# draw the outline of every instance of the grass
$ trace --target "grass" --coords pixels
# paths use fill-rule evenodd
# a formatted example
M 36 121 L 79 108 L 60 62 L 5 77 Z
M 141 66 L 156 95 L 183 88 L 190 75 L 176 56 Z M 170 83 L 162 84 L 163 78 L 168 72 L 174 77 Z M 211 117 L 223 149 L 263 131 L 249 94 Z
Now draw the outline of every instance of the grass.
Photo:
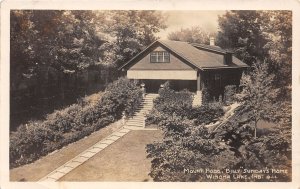
M 122 127 L 121 121 L 117 121 L 107 126 L 76 142 L 72 143 L 61 149 L 45 156 L 34 162 L 30 164 L 24 165 L 10 170 L 10 181 L 37 181 L 68 161 L 76 156 L 86 149 L 112 133 Z
M 146 158 L 146 145 L 162 139 L 162 131 L 158 130 L 150 130 L 146 131 L 145 130 L 141 131 L 131 131 L 123 137 L 118 140 L 94 156 L 86 162 L 60 179 L 59 181 L 140 181 L 152 181 L 151 177 L 148 175 L 150 171 L 151 165 L 151 160 Z

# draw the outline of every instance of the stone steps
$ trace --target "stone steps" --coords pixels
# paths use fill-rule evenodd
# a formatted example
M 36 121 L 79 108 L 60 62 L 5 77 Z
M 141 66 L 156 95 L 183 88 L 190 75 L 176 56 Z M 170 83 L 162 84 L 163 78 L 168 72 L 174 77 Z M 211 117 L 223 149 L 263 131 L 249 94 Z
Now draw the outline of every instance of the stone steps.
M 138 130 L 145 129 L 145 114 L 151 111 L 154 105 L 153 100 L 159 95 L 155 94 L 146 94 L 141 104 L 137 109 L 133 116 L 126 121 L 124 128 L 126 128 L 134 130 Z

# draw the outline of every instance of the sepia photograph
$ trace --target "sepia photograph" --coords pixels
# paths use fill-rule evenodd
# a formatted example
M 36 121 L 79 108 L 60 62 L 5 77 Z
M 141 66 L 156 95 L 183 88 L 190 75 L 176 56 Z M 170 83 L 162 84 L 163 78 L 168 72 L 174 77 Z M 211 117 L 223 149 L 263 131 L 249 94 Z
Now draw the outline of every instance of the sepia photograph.
M 9 67 L 9 107 L 8 114 L 9 125 L 2 125 L 8 128 L 8 152 L 9 182 L 36 182 L 40 183 L 61 182 L 241 182 L 278 182 L 289 183 L 293 181 L 292 135 L 292 80 L 293 30 L 293 10 L 252 10 L 199 10 L 173 10 L 99 9 L 95 10 L 53 9 L 37 9 L 9 9 Z

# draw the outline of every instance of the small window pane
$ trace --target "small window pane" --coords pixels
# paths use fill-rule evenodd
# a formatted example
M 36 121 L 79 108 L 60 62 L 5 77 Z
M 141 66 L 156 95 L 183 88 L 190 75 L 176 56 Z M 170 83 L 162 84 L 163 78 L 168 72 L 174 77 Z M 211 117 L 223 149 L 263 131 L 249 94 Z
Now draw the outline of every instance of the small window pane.
M 164 52 L 164 62 L 170 62 L 170 54 L 168 52 Z
M 150 55 L 150 61 L 153 62 L 157 62 L 157 52 L 152 52 Z
M 158 62 L 163 62 L 163 52 L 158 52 L 158 60 L 157 58 Z
M 161 51 L 153 51 L 155 52 L 151 52 L 150 55 L 150 62 L 155 63 L 159 63 L 170 62 L 170 56 L 169 52 Z

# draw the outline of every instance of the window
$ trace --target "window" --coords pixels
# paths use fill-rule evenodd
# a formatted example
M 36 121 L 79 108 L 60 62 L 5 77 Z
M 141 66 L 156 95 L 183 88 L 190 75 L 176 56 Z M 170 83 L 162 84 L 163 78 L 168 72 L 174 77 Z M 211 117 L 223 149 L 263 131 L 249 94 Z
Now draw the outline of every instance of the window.
M 150 58 L 150 62 L 153 63 L 169 63 L 170 61 L 170 53 L 165 51 L 153 51 L 152 53 L 151 51 Z
M 214 75 L 215 79 L 214 77 L 215 81 L 220 80 L 220 74 L 216 74 Z

